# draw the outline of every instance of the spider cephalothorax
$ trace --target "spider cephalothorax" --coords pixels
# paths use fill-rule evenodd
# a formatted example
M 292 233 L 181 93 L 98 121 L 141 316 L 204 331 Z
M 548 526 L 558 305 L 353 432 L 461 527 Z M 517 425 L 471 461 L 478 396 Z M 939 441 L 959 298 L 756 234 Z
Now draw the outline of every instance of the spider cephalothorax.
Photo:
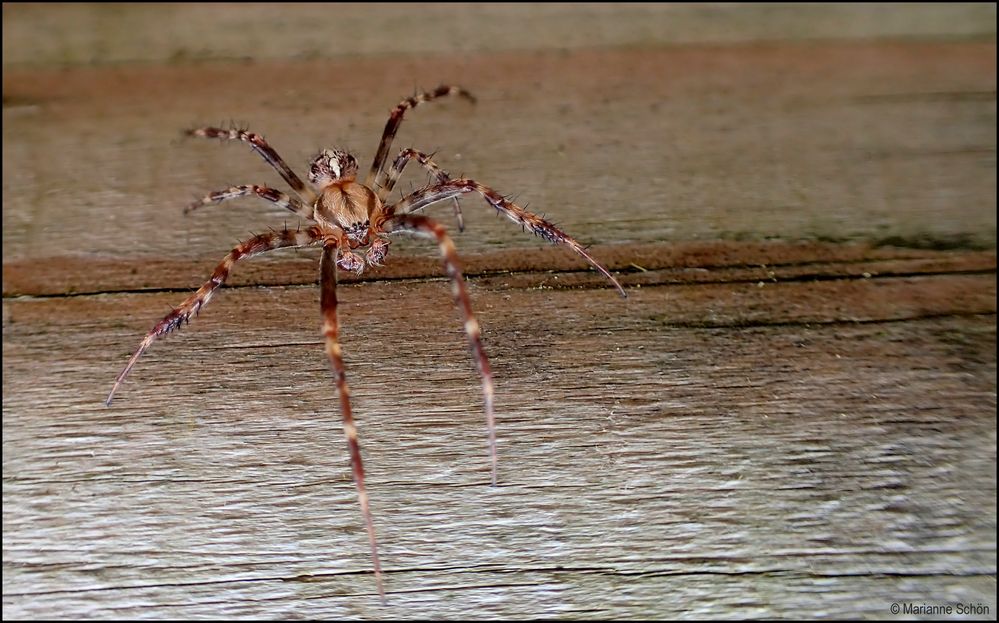
M 376 193 L 366 186 L 356 182 L 357 162 L 353 155 L 345 151 L 325 149 L 311 161 L 309 179 L 320 194 L 314 203 L 314 220 L 329 227 L 341 229 L 346 237 L 337 262 L 341 268 L 360 273 L 364 267 L 364 261 L 349 250 L 368 243 L 369 234 L 375 235 L 370 229 L 371 221 L 379 216 L 382 204 Z M 370 265 L 378 265 L 385 253 L 376 253 L 367 259 Z M 380 244 L 387 245 L 387 240 Z
M 311 183 L 321 188 L 340 181 L 351 181 L 355 179 L 358 169 L 357 162 L 353 155 L 343 150 L 325 149 L 312 159 L 310 167 L 309 178 Z
M 470 193 L 480 194 L 487 204 L 526 229 L 552 243 L 566 245 L 609 279 L 624 297 L 626 292 L 608 271 L 588 254 L 578 242 L 543 218 L 521 208 L 491 188 L 470 179 L 451 179 L 427 154 L 413 149 L 403 149 L 386 171 L 385 165 L 391 144 L 407 109 L 446 95 L 456 95 L 475 101 L 469 93 L 458 87 L 440 86 L 436 90 L 406 98 L 392 110 L 373 162 L 364 183 L 357 182 L 357 163 L 353 156 L 343 150 L 324 150 L 312 160 L 308 178 L 312 186 L 307 186 L 261 136 L 242 129 L 201 128 L 189 131 L 188 135 L 245 141 L 274 168 L 294 191 L 295 197 L 265 186 L 243 185 L 212 192 L 186 210 L 254 194 L 315 224 L 306 228 L 284 229 L 254 236 L 235 247 L 216 268 L 209 280 L 149 332 L 117 378 L 107 400 L 107 405 L 137 360 L 157 338 L 183 325 L 207 303 L 228 277 L 234 264 L 242 259 L 279 248 L 322 246 L 320 267 L 322 328 L 327 354 L 333 368 L 358 497 L 367 530 L 378 591 L 385 600 L 375 533 L 364 481 L 363 465 L 351 408 L 339 341 L 339 325 L 336 313 L 336 268 L 362 273 L 366 265 L 379 265 L 388 253 L 388 235 L 405 232 L 432 238 L 439 247 L 482 383 L 493 486 L 496 482 L 497 456 L 496 452 L 492 376 L 453 244 L 444 227 L 428 217 L 416 213 L 433 204 L 452 199 L 459 227 L 463 225 L 457 197 Z M 415 159 L 432 175 L 433 182 L 392 203 L 385 203 L 408 162 Z M 363 258 L 353 251 L 367 246 Z

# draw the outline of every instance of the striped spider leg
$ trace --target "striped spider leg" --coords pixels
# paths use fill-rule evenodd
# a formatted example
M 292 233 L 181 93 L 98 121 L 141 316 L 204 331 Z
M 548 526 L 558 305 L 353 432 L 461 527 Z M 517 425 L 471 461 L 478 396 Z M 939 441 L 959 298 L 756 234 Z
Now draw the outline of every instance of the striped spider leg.
M 511 202 L 494 190 L 471 179 L 452 179 L 416 191 L 397 202 L 385 208 L 384 219 L 389 222 L 397 214 L 408 214 L 422 209 L 436 202 L 474 192 L 479 194 L 497 211 L 536 235 L 556 245 L 564 244 L 582 257 L 598 271 L 611 281 L 623 297 L 627 297 L 625 290 L 606 268 L 594 259 L 579 242 L 543 218 L 526 210 Z
M 364 472 L 357 432 L 352 413 L 349 388 L 347 384 L 339 337 L 339 324 L 337 315 L 336 272 L 338 249 L 337 244 L 327 244 L 323 248 L 320 264 L 322 331 L 324 338 L 326 352 L 332 367 L 338 392 L 344 431 L 347 439 L 351 462 L 353 477 L 358 494 L 358 499 L 368 536 L 377 588 L 383 603 L 385 602 L 385 593 L 374 525 L 368 497 L 364 481 Z
M 324 245 L 321 264 L 323 331 L 340 396 L 340 405 L 356 488 L 371 548 L 377 588 L 383 603 L 385 595 L 374 526 L 364 482 L 364 473 L 356 427 L 353 420 L 338 339 L 338 326 L 335 313 L 335 276 L 332 282 L 328 276 L 338 267 L 360 273 L 364 267 L 364 260 L 350 250 L 369 243 L 371 217 L 380 213 L 381 205 L 375 192 L 355 182 L 357 164 L 352 155 L 339 150 L 324 150 L 312 160 L 308 179 L 321 190 L 308 213 L 299 200 L 269 188 L 257 186 L 240 186 L 212 193 L 188 209 L 254 194 L 295 212 L 317 223 L 304 231 L 286 229 L 256 236 L 238 246 L 218 265 L 209 281 L 157 324 L 147 335 L 117 378 L 106 402 L 109 407 L 115 393 L 139 358 L 157 338 L 181 326 L 209 302 L 217 289 L 223 285 L 237 260 L 278 248 Z M 374 249 L 377 239 L 370 243 Z
M 192 316 L 197 314 L 211 299 L 217 290 L 223 285 L 237 261 L 280 248 L 312 246 L 322 241 L 325 233 L 318 227 L 314 226 L 304 230 L 284 229 L 254 236 L 236 246 L 214 270 L 210 279 L 175 309 L 168 314 L 150 330 L 117 378 L 106 400 L 106 405 L 110 406 L 116 392 L 139 358 L 151 345 L 155 340 L 178 328 L 185 323 L 189 323 Z
M 303 182 L 285 162 L 281 156 L 268 144 L 262 136 L 244 129 L 223 129 L 215 127 L 206 127 L 186 131 L 185 135 L 226 140 L 239 140 L 245 142 L 269 164 L 273 167 L 306 204 L 313 205 L 317 199 L 316 193 Z
M 441 97 L 454 95 L 462 97 L 472 103 L 476 101 L 473 95 L 463 88 L 456 86 L 441 85 L 429 92 L 420 92 L 403 100 L 390 112 L 390 116 L 384 128 L 382 137 L 364 185 L 373 188 L 385 186 L 382 181 L 383 168 L 395 136 L 407 110 Z
M 475 318 L 454 245 L 443 226 L 424 216 L 412 214 L 437 202 L 476 191 L 494 208 L 539 236 L 555 244 L 565 244 L 585 259 L 614 284 L 622 296 L 628 296 L 616 279 L 575 240 L 544 219 L 508 201 L 494 190 L 470 179 L 458 179 L 445 181 L 416 191 L 393 204 L 385 207 L 373 229 L 387 233 L 407 231 L 435 239 L 439 247 L 447 274 L 452 279 L 452 291 L 456 304 L 461 311 L 467 336 L 482 382 L 492 473 L 492 485 L 496 485 L 497 458 L 493 404 L 494 393 L 490 366 L 482 344 L 480 326 Z
M 365 183 L 357 182 L 357 160 L 346 151 L 325 149 L 311 160 L 307 185 L 259 135 L 243 130 L 208 127 L 188 131 L 189 135 L 246 142 L 272 166 L 295 192 L 295 197 L 265 186 L 243 185 L 212 192 L 187 207 L 186 211 L 247 196 L 257 196 L 312 222 L 308 229 L 288 229 L 257 235 L 236 246 L 214 270 L 210 279 L 149 331 L 116 379 L 106 401 L 108 405 L 139 358 L 158 338 L 180 327 L 209 302 L 239 260 L 280 248 L 323 246 L 320 264 L 322 330 L 325 348 L 333 371 L 358 499 L 369 540 L 377 588 L 383 603 L 385 595 L 375 529 L 365 484 L 363 464 L 339 340 L 336 286 L 338 269 L 359 274 L 368 266 L 380 265 L 387 253 L 390 234 L 406 232 L 433 239 L 438 245 L 446 272 L 451 280 L 453 297 L 461 314 L 472 355 L 481 378 L 493 485 L 497 482 L 497 458 L 492 375 L 454 245 L 443 226 L 418 212 L 437 202 L 453 199 L 459 227 L 464 226 L 457 198 L 467 193 L 478 193 L 495 209 L 551 243 L 566 245 L 589 262 L 625 295 L 623 288 L 579 243 L 544 219 L 521 208 L 492 189 L 469 179 L 453 179 L 425 153 L 412 149 L 403 150 L 384 173 L 383 169 L 390 146 L 407 109 L 449 94 L 475 101 L 467 91 L 458 87 L 442 86 L 428 93 L 420 93 L 402 101 L 392 111 Z M 429 172 L 434 182 L 387 206 L 386 201 L 408 162 L 416 160 Z
M 494 410 L 494 390 L 490 365 L 481 341 L 481 330 L 472 310 L 470 298 L 464 281 L 455 247 L 443 226 L 423 215 L 407 214 L 399 214 L 388 218 L 383 224 L 383 231 L 390 233 L 405 231 L 432 238 L 437 242 L 446 271 L 452 282 L 452 296 L 462 315 L 464 327 L 481 380 L 486 418 L 491 469 L 492 487 L 497 485 L 497 457 Z
M 442 169 L 432 160 L 432 156 L 411 148 L 407 148 L 401 151 L 389 169 L 384 185 L 379 190 L 379 198 L 384 204 L 394 188 L 406 165 L 412 160 L 417 160 L 428 172 L 437 183 L 442 183 L 451 179 L 448 173 Z M 459 201 L 456 196 L 452 201 L 459 231 L 464 231 L 464 223 Z
M 224 202 L 246 196 L 254 195 L 292 212 L 303 218 L 312 220 L 313 207 L 304 205 L 301 200 L 269 187 L 256 185 L 239 185 L 212 192 L 185 207 L 184 212 L 188 213 L 200 207 Z

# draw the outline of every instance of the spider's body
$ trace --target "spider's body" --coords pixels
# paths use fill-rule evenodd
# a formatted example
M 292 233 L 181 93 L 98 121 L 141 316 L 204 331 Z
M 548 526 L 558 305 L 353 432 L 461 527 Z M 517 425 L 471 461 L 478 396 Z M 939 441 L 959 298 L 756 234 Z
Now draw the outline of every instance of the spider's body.
M 416 212 L 441 201 L 452 199 L 459 230 L 464 226 L 457 197 L 475 192 L 497 211 L 553 244 L 565 244 L 610 280 L 624 297 L 625 292 L 611 274 L 576 241 L 544 219 L 521 208 L 492 189 L 471 179 L 451 179 L 428 155 L 413 149 L 403 149 L 386 171 L 385 164 L 390 146 L 407 109 L 448 94 L 475 100 L 460 87 L 441 86 L 430 93 L 420 93 L 403 101 L 392 110 L 366 181 L 357 181 L 358 166 L 355 157 L 343 150 L 324 150 L 311 160 L 307 186 L 260 135 L 243 130 L 208 127 L 189 131 L 188 135 L 246 142 L 279 173 L 295 193 L 293 197 L 273 188 L 255 185 L 236 186 L 210 193 L 186 210 L 254 194 L 315 224 L 307 228 L 288 229 L 257 235 L 237 245 L 216 268 L 208 281 L 150 330 L 117 379 L 107 399 L 107 405 L 137 360 L 157 338 L 183 325 L 207 303 L 228 277 L 234 264 L 241 259 L 279 248 L 322 246 L 320 267 L 322 327 L 327 355 L 333 367 L 355 483 L 369 538 L 379 593 L 384 597 L 376 539 L 364 481 L 364 473 L 357 434 L 352 415 L 339 338 L 339 326 L 336 314 L 336 268 L 360 274 L 366 265 L 377 266 L 385 260 L 391 233 L 408 232 L 434 239 L 438 244 L 482 382 L 493 481 L 496 485 L 496 456 L 492 377 L 453 243 L 442 225 Z M 392 203 L 386 202 L 407 162 L 417 160 L 433 178 L 433 182 Z M 364 250 L 363 257 L 354 250 Z
M 323 188 L 315 206 L 314 217 L 316 221 L 330 228 L 339 227 L 350 240 L 352 246 L 368 238 L 371 219 L 380 212 L 381 203 L 374 191 L 352 179 L 332 183 Z
M 314 220 L 331 229 L 339 227 L 351 241 L 352 249 L 368 237 L 370 221 L 372 216 L 381 209 L 381 202 L 374 191 L 356 181 L 357 167 L 356 161 L 352 155 L 343 151 L 326 149 L 313 159 L 309 175 L 310 182 L 320 191 L 314 206 Z
M 372 230 L 371 223 L 380 215 L 382 205 L 375 192 L 351 178 L 328 183 L 322 190 L 314 206 L 314 220 L 321 225 L 334 231 L 338 228 L 344 233 L 340 241 L 341 251 L 337 263 L 342 269 L 359 273 L 363 271 L 365 262 L 350 250 L 367 245 L 373 240 L 378 244 L 373 244 L 369 252 L 388 244 L 383 238 L 378 238 L 378 233 Z M 370 265 L 379 265 L 384 257 L 384 253 L 366 256 Z

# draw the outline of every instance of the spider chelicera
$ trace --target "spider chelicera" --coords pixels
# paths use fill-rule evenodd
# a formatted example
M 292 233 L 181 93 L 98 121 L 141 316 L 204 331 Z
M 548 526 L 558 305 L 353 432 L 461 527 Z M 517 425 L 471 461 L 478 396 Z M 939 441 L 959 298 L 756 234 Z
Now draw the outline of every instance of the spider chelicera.
M 236 261 L 279 248 L 322 246 L 320 266 L 322 328 L 327 353 L 333 369 L 358 498 L 368 534 L 377 588 L 384 602 L 384 593 L 376 537 L 365 486 L 360 449 L 352 414 L 338 334 L 336 283 L 336 268 L 361 274 L 366 265 L 380 266 L 387 255 L 389 233 L 408 232 L 436 240 L 451 282 L 454 299 L 463 316 L 464 327 L 482 382 L 493 486 L 496 482 L 497 460 L 491 370 L 481 342 L 480 327 L 474 316 L 453 243 L 442 225 L 416 212 L 438 202 L 452 198 L 459 228 L 464 228 L 457 198 L 465 193 L 477 193 L 498 212 L 551 243 L 566 245 L 610 280 L 624 297 L 626 292 L 608 270 L 591 257 L 579 243 L 546 220 L 519 207 L 494 190 L 471 179 L 452 179 L 432 161 L 431 156 L 413 149 L 403 149 L 387 170 L 383 170 L 390 147 L 407 110 L 443 96 L 460 96 L 474 103 L 472 95 L 461 87 L 443 85 L 430 92 L 422 92 L 403 100 L 392 110 L 377 151 L 364 183 L 357 182 L 358 165 L 353 155 L 341 150 L 324 150 L 311 160 L 307 186 L 261 136 L 243 129 L 198 128 L 187 132 L 190 136 L 244 141 L 270 164 L 293 189 L 295 197 L 265 186 L 241 185 L 217 191 L 188 206 L 188 210 L 253 194 L 314 223 L 305 229 L 285 229 L 257 235 L 237 245 L 215 269 L 208 281 L 152 328 L 118 376 L 106 402 L 109 406 L 116 391 L 141 355 L 159 337 L 179 328 L 204 306 L 227 279 Z M 435 181 L 390 204 L 385 203 L 408 162 L 416 159 Z M 363 257 L 353 251 L 366 247 Z

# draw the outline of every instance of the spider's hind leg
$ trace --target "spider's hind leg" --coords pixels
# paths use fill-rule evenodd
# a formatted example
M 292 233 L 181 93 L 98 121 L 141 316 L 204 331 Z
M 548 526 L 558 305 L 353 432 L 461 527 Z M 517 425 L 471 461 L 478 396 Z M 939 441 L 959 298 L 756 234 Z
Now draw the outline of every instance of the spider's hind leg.
M 463 278 L 455 247 L 443 226 L 424 215 L 400 214 L 389 219 L 385 224 L 385 232 L 408 231 L 436 240 L 441 253 L 445 269 L 452 282 L 452 291 L 455 302 L 462 314 L 465 329 L 471 351 L 481 378 L 491 466 L 491 478 L 493 487 L 497 482 L 497 457 L 494 406 L 494 390 L 490 365 L 481 341 L 481 328 L 472 311 L 470 298 Z
M 321 276 L 321 308 L 323 320 L 322 328 L 325 342 L 325 349 L 333 369 L 336 385 L 338 390 L 344 430 L 350 454 L 354 481 L 358 494 L 358 498 L 368 535 L 377 586 L 382 602 L 386 602 L 376 537 L 371 510 L 364 480 L 364 472 L 356 426 L 352 414 L 350 399 L 350 391 L 346 381 L 345 370 L 339 338 L 339 324 L 336 312 L 338 303 L 336 293 L 336 267 L 338 252 L 337 245 L 329 244 L 324 246 L 320 264 Z

